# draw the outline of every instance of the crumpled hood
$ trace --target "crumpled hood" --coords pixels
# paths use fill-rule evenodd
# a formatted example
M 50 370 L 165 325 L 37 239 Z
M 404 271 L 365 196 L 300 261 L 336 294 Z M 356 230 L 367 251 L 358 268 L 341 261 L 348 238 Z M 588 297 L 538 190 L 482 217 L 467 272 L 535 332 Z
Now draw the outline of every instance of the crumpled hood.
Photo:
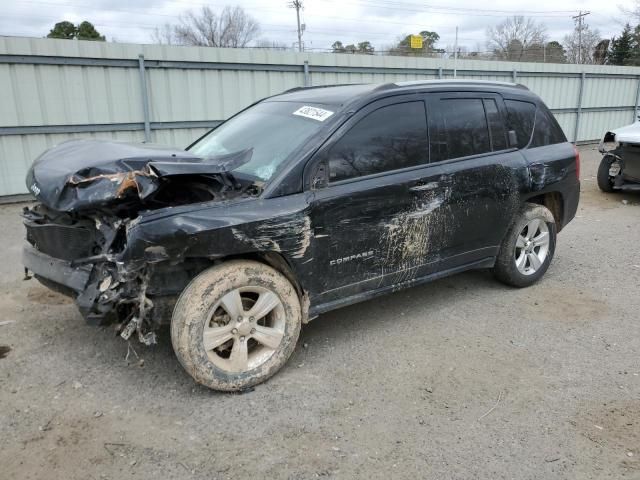
M 46 151 L 36 159 L 27 174 L 26 181 L 27 188 L 41 202 L 51 209 L 68 212 L 99 207 L 125 199 L 137 198 L 143 200 L 158 189 L 161 176 L 216 174 L 232 170 L 249 161 L 252 155 L 251 149 L 227 155 L 203 159 L 184 150 L 162 146 L 87 139 L 64 142 Z
M 640 144 L 640 122 L 635 122 L 635 123 L 609 131 L 606 133 L 602 141 L 603 142 L 608 139 L 622 143 L 635 143 Z

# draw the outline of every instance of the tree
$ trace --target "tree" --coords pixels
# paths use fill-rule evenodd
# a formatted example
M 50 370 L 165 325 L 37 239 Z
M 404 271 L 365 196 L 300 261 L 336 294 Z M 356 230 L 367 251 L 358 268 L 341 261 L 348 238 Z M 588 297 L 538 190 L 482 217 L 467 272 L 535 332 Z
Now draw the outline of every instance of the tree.
M 546 44 L 546 51 L 544 52 L 545 62 L 550 63 L 567 63 L 566 54 L 565 50 L 561 44 L 557 41 L 551 41 Z
M 210 7 L 204 5 L 198 14 L 192 11 L 181 17 L 180 24 L 174 26 L 172 39 L 178 44 L 195 46 L 228 47 L 232 48 L 245 47 L 259 35 L 260 27 L 257 21 L 240 7 L 234 7 L 226 6 L 218 16 Z
M 365 41 L 357 43 L 357 47 L 355 44 L 351 44 L 344 46 L 341 41 L 336 41 L 331 45 L 332 53 L 339 53 L 362 54 L 370 54 L 370 55 L 374 53 L 374 48 L 369 41 Z
M 629 65 L 633 55 L 633 37 L 630 26 L 627 22 L 620 36 L 611 40 L 609 52 L 607 56 L 608 60 L 611 65 Z
M 344 47 L 345 51 L 345 53 L 349 53 L 354 54 L 357 52 L 357 48 L 354 44 L 350 44 Z
M 331 48 L 333 53 L 345 53 L 346 50 L 341 41 L 337 41 L 333 43 Z
M 488 48 L 493 51 L 496 57 L 503 60 L 516 61 L 520 61 L 524 60 L 525 54 L 533 47 L 537 45 L 532 51 L 539 51 L 539 55 L 542 56 L 542 48 L 539 47 L 544 44 L 546 40 L 546 27 L 542 24 L 535 23 L 531 18 L 527 18 L 523 16 L 514 16 L 506 19 L 494 27 L 489 27 L 486 32 Z
M 362 41 L 364 42 L 359 42 L 357 46 L 357 52 L 363 54 L 373 54 L 374 52 L 374 48 L 369 41 Z
M 602 65 L 608 62 L 608 53 L 610 45 L 610 40 L 604 39 L 598 43 L 594 49 L 593 56 L 593 63 Z
M 67 21 L 63 21 L 55 24 L 47 36 L 47 38 L 69 39 L 73 39 L 76 35 L 76 29 L 75 25 L 71 22 Z
M 636 23 L 640 23 L 640 0 L 634 0 L 632 8 L 626 8 L 622 6 L 618 6 L 619 10 L 628 18 L 630 17 L 634 19 Z
M 47 36 L 47 38 L 69 39 L 90 40 L 105 41 L 105 36 L 101 35 L 90 22 L 84 21 L 77 26 L 68 21 L 63 21 L 55 24 Z
M 172 24 L 166 23 L 159 27 L 156 27 L 151 35 L 151 39 L 154 43 L 171 45 L 175 43 L 174 34 L 173 32 L 174 28 Z
M 398 41 L 397 45 L 396 45 L 390 49 L 391 54 L 406 56 L 427 56 L 434 53 L 441 53 L 441 51 L 435 48 L 435 44 L 439 41 L 440 37 L 436 32 L 428 31 L 424 30 L 419 33 L 423 41 L 423 45 L 421 49 L 415 49 L 411 48 L 410 39 L 411 41 L 411 35 L 403 35 Z
M 572 33 L 564 37 L 563 45 L 565 49 L 568 63 L 573 63 L 590 64 L 594 63 L 594 51 L 601 39 L 599 31 L 590 29 L 589 25 L 583 22 L 581 27 L 579 23 L 576 23 L 576 26 Z
M 100 34 L 91 23 L 87 21 L 83 21 L 77 28 L 77 38 L 80 40 L 96 40 L 105 41 L 105 37 Z

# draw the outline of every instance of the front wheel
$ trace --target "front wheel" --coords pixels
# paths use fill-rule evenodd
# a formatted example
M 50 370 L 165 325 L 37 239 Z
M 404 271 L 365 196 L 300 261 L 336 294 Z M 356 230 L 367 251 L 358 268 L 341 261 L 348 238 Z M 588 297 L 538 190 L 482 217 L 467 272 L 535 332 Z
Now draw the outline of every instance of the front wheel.
M 495 276 L 502 282 L 515 287 L 525 287 L 531 285 L 540 279 L 548 268 L 554 254 L 556 241 L 556 223 L 552 214 L 545 206 L 527 203 L 507 233 L 500 248 L 494 269 Z
M 255 261 L 236 260 L 220 264 L 202 272 L 186 287 L 176 304 L 171 323 L 171 339 L 176 356 L 186 371 L 199 383 L 215 390 L 230 391 L 243 390 L 266 380 L 284 365 L 294 350 L 301 328 L 301 307 L 296 290 L 284 276 L 273 268 Z
M 610 193 L 614 191 L 613 184 L 614 186 L 614 179 L 610 173 L 612 166 L 616 161 L 616 158 L 612 155 L 605 155 L 602 159 L 599 166 L 597 174 L 597 183 L 600 190 L 606 193 Z

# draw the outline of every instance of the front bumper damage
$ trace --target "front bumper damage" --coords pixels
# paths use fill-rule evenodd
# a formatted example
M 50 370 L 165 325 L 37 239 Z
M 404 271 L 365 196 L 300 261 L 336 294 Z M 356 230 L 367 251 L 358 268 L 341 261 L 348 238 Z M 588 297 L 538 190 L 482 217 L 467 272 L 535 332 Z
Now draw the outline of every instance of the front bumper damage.
M 172 238 L 173 252 L 182 247 L 175 238 L 186 240 L 173 230 L 158 231 L 158 244 L 135 248 L 130 246 L 130 233 L 146 214 L 185 205 L 221 201 L 252 195 L 262 187 L 257 181 L 240 182 L 228 172 L 250 161 L 253 151 L 249 149 L 214 157 L 200 158 L 187 151 L 157 146 L 92 140 L 77 140 L 63 143 L 45 152 L 34 162 L 27 175 L 27 186 L 40 203 L 32 208 L 25 208 L 22 215 L 27 232 L 23 256 L 24 267 L 46 286 L 73 298 L 86 321 L 98 325 L 116 323 L 122 336 L 127 339 L 136 332 L 142 343 L 155 343 L 155 330 L 165 321 L 178 295 L 193 276 L 206 267 L 206 262 L 200 262 L 169 255 L 162 242 L 163 237 Z
M 136 332 L 139 340 L 147 345 L 155 342 L 155 330 L 159 323 L 158 319 L 148 315 L 153 306 L 153 302 L 147 295 L 147 291 L 152 267 L 142 262 L 122 262 L 112 255 L 98 255 L 84 259 L 72 260 L 57 258 L 42 252 L 28 242 L 23 248 L 22 259 L 26 272 L 31 274 L 44 285 L 74 299 L 79 311 L 88 323 L 94 325 L 103 325 L 111 323 L 117 323 L 123 338 L 127 339 Z
M 42 253 L 29 244 L 23 246 L 22 259 L 24 267 L 38 277 L 62 287 L 62 292 L 66 288 L 68 294 L 77 296 L 84 292 L 89 282 L 93 268 L 92 266 L 86 266 L 74 267 L 70 261 L 55 258 Z

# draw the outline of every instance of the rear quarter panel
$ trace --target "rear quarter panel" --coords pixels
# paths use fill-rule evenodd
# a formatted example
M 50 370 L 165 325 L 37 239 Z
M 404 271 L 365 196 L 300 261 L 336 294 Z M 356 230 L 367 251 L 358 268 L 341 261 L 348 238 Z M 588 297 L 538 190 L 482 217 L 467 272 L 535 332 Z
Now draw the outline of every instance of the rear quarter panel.
M 580 186 L 577 169 L 575 148 L 570 142 L 525 149 L 521 151 L 528 164 L 529 180 L 529 191 L 525 196 L 525 200 L 548 193 L 558 192 L 562 197 L 563 207 L 562 223 L 558 227 L 563 227 L 574 218 L 578 206 Z

